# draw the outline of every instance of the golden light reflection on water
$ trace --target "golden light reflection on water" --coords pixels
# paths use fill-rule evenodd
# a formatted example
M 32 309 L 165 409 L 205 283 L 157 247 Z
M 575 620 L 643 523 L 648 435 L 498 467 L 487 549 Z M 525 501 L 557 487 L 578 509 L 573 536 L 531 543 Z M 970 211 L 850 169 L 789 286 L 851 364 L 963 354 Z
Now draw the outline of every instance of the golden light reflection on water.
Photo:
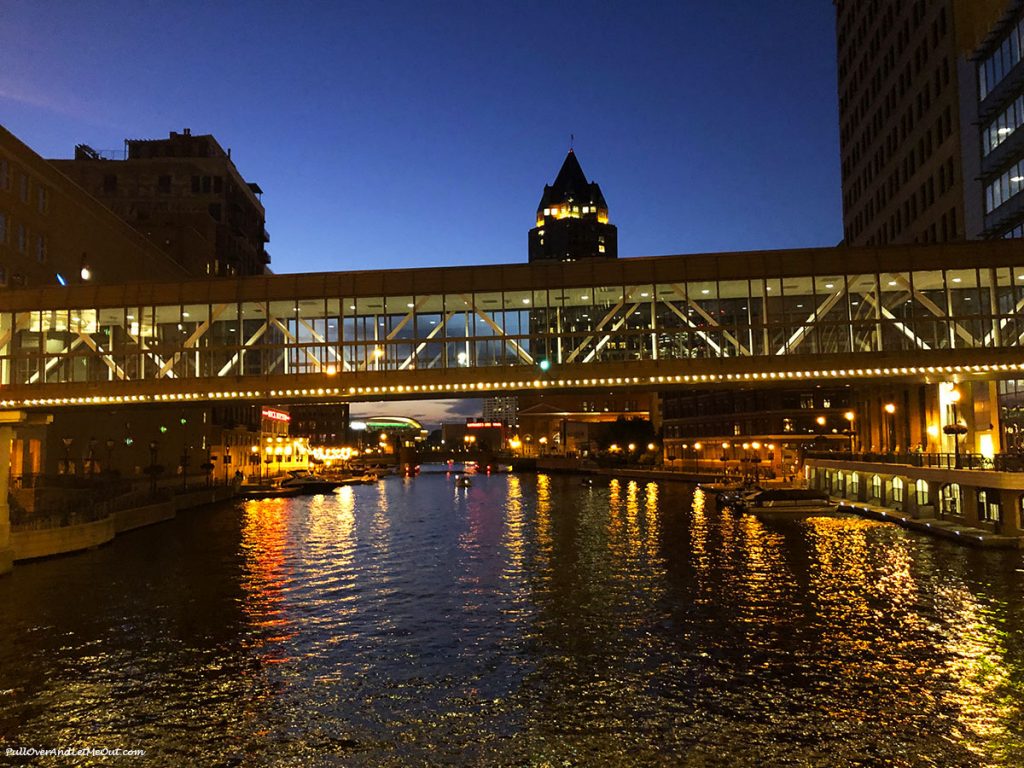
M 539 473 L 536 477 L 536 517 L 537 543 L 539 554 L 539 559 L 545 565 L 549 564 L 553 545 L 551 530 L 551 476 Z
M 950 583 L 939 594 L 947 627 L 953 631 L 949 633 L 949 656 L 944 671 L 954 686 L 943 689 L 943 702 L 956 716 L 956 727 L 950 735 L 980 757 L 994 753 L 1002 759 L 1008 750 L 1019 755 L 1022 743 L 1019 735 L 1015 736 L 1009 729 L 1010 724 L 1020 721 L 1022 713 L 1020 700 L 1010 698 L 1012 686 L 1004 661 L 1007 657 L 1006 632 L 993 621 L 991 612 L 978 601 L 977 597 L 961 583 Z
M 523 496 L 520 478 L 514 474 L 508 476 L 505 510 L 505 527 L 502 542 L 508 553 L 508 560 L 505 570 L 506 578 L 517 575 L 522 571 L 525 554 Z
M 266 663 L 282 663 L 290 660 L 285 643 L 296 635 L 296 630 L 285 610 L 284 592 L 290 580 L 285 555 L 289 542 L 288 522 L 290 507 L 283 498 L 246 502 L 243 523 L 241 547 L 245 557 L 245 571 L 241 581 L 245 596 L 243 609 L 253 626 L 261 630 L 253 640 L 255 650 L 260 653 L 261 660 Z

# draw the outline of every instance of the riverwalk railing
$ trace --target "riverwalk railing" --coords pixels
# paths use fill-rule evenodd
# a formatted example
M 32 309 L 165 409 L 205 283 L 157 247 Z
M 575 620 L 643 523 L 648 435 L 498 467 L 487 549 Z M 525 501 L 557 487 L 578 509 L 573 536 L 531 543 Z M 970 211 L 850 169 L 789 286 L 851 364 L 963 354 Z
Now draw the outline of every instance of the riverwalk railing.
M 808 451 L 804 458 L 839 461 L 906 465 L 916 467 L 944 469 L 979 470 L 1006 472 L 1024 472 L 1024 455 L 1013 453 L 997 454 L 990 458 L 976 453 L 939 453 L 905 452 L 895 453 L 873 452 Z

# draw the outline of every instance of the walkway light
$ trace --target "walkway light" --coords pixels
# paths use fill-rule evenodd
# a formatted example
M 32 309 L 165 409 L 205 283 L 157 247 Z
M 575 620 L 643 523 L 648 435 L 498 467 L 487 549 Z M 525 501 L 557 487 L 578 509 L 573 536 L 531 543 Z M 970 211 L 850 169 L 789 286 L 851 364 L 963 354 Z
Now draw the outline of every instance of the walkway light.
M 816 423 L 820 426 L 824 426 L 826 424 L 826 420 L 825 416 L 818 416 L 816 419 Z

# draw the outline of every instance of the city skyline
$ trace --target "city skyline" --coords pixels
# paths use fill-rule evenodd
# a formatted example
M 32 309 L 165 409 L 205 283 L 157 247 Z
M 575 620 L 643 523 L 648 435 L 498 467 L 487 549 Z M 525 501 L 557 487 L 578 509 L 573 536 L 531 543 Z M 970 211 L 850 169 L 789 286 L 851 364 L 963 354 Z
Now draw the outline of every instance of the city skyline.
M 833 245 L 842 237 L 832 8 L 806 2 L 769 4 L 777 23 L 769 30 L 739 4 L 648 6 L 624 22 L 608 7 L 577 15 L 537 4 L 499 11 L 452 7 L 433 11 L 397 4 L 373 18 L 346 18 L 346 9 L 311 9 L 298 20 L 263 4 L 236 20 L 227 8 L 212 12 L 209 25 L 193 31 L 189 9 L 156 25 L 154 8 L 107 3 L 108 18 L 119 18 L 116 31 L 100 15 L 72 6 L 44 20 L 30 4 L 9 4 L 2 35 L 12 63 L 0 77 L 0 98 L 7 126 L 46 158 L 70 157 L 76 143 L 119 149 L 126 138 L 156 138 L 186 127 L 219 137 L 243 174 L 264 188 L 273 270 L 278 273 L 524 261 L 536 203 L 573 142 L 588 175 L 601 183 L 621 237 L 621 256 Z M 743 40 L 732 57 L 721 56 L 721 39 Z M 225 35 L 222 28 L 233 21 L 247 34 Z M 101 36 L 112 41 L 102 49 L 90 43 Z

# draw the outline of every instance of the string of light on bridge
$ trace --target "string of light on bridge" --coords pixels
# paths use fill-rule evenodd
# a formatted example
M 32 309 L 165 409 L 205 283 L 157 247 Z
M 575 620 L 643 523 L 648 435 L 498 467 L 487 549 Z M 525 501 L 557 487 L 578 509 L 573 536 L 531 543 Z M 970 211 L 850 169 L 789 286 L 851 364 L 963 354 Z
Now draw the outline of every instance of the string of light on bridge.
M 103 404 L 164 403 L 231 399 L 287 399 L 332 397 L 356 399 L 361 396 L 447 394 L 452 396 L 477 394 L 483 392 L 570 388 L 657 386 L 679 384 L 704 384 L 890 377 L 932 375 L 965 375 L 1024 370 L 1024 363 L 987 364 L 910 367 L 897 367 L 730 373 L 720 374 L 684 374 L 637 377 L 619 377 L 564 379 L 542 379 L 434 384 L 294 388 L 263 390 L 235 390 L 129 395 L 98 395 L 79 397 L 60 397 L 13 399 L 0 400 L 1 408 L 79 406 Z

